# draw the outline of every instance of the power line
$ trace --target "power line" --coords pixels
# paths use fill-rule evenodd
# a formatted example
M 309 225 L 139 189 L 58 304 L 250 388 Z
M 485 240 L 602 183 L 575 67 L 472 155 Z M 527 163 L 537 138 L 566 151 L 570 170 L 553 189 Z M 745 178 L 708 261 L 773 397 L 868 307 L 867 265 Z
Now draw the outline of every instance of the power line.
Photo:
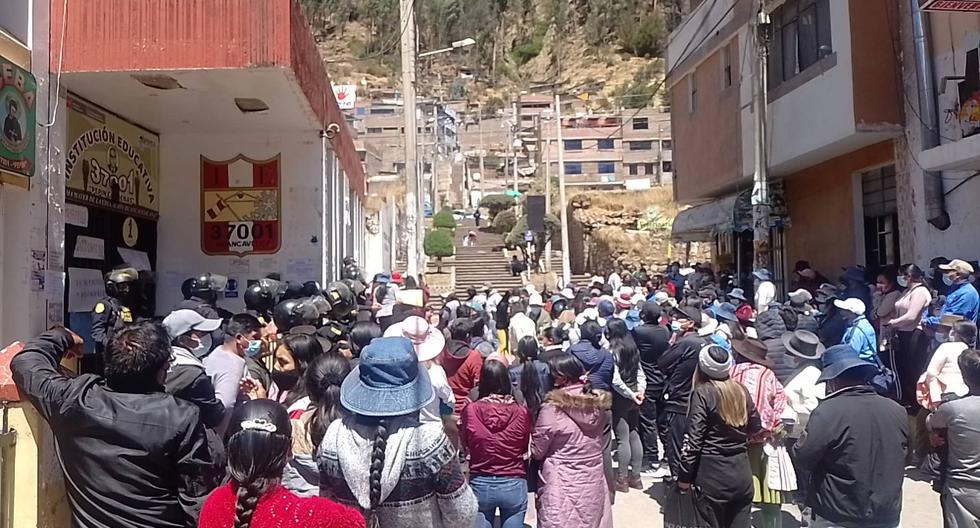
M 401 38 L 408 29 L 408 24 L 406 20 L 406 24 L 403 26 L 399 23 L 401 30 L 392 40 L 387 46 L 383 46 L 380 51 L 368 56 L 358 58 L 326 60 L 325 63 L 330 64 L 360 62 L 380 58 L 392 52 L 397 44 L 400 42 Z M 414 12 L 417 0 L 412 0 L 411 9 Z

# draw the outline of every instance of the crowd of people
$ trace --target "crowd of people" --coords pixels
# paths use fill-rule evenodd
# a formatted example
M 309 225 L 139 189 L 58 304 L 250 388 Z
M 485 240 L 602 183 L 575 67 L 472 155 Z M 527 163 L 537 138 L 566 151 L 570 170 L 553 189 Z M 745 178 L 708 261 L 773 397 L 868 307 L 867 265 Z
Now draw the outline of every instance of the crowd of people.
M 532 494 L 538 528 L 609 528 L 616 496 L 644 489 L 643 475 L 669 484 L 662 505 L 667 526 L 691 504 L 702 526 L 721 527 L 782 526 L 782 504 L 797 502 L 809 527 L 899 527 L 905 469 L 919 466 L 941 495 L 945 527 L 977 526 L 980 517 L 980 353 L 975 348 L 978 297 L 970 262 L 941 260 L 925 273 L 913 264 L 871 276 L 861 267 L 847 268 L 834 283 L 798 262 L 784 301 L 768 269 L 755 269 L 751 283 L 712 270 L 711 265 L 670 265 L 662 275 L 623 269 L 577 284 L 499 290 L 488 284 L 443 297 L 441 310 L 431 310 L 428 289 L 413 278 L 385 272 L 366 282 L 351 259 L 344 262 L 344 279 L 328 285 L 285 283 L 272 276 L 248 284 L 244 313 L 226 313 L 216 305 L 225 279 L 208 273 L 185 282 L 185 300 L 161 321 L 124 316 L 132 270 L 110 272 L 110 298 L 96 306 L 95 350 L 78 376 L 58 367 L 63 358 L 85 355 L 82 337 L 57 327 L 29 341 L 10 364 L 15 382 L 51 427 L 57 442 L 75 524 L 84 527 L 484 527 L 522 528 Z

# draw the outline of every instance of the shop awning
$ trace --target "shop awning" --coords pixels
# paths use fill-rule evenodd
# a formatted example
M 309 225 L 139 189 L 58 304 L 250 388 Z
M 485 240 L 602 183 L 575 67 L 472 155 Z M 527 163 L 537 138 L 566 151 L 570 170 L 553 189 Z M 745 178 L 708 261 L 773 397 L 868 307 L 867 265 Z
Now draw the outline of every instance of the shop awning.
M 751 216 L 750 191 L 746 191 L 700 205 L 692 207 L 680 212 L 674 219 L 672 226 L 672 240 L 687 242 L 712 240 L 716 234 L 728 231 L 740 231 L 751 228 Z

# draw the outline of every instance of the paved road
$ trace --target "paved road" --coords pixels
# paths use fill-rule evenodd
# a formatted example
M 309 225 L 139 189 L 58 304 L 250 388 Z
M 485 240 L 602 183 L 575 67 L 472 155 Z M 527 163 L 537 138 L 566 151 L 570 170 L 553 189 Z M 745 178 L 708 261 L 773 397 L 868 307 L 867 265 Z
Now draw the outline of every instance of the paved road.
M 626 528 L 663 528 L 663 520 L 659 505 L 655 498 L 663 495 L 663 488 L 660 482 L 644 477 L 645 491 L 632 490 L 627 494 L 617 494 L 617 500 L 613 508 L 614 526 Z M 903 517 L 901 528 L 939 528 L 943 525 L 938 496 L 932 490 L 929 483 L 906 478 L 904 486 Z M 800 527 L 798 510 L 794 507 L 786 505 L 784 509 L 783 528 L 796 528 Z M 530 510 L 526 523 L 530 526 L 535 526 L 533 511 L 533 506 L 529 506 Z

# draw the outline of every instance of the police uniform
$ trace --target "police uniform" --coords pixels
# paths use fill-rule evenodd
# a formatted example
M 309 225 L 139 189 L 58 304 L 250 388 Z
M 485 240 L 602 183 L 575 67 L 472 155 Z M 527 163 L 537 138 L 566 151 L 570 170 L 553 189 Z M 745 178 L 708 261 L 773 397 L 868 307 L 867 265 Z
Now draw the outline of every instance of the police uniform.
M 92 319 L 90 335 L 95 346 L 96 357 L 86 361 L 85 370 L 101 373 L 104 358 L 103 356 L 116 331 L 136 320 L 131 309 L 123 305 L 119 300 L 112 297 L 106 297 L 99 301 L 94 307 L 91 313 Z

